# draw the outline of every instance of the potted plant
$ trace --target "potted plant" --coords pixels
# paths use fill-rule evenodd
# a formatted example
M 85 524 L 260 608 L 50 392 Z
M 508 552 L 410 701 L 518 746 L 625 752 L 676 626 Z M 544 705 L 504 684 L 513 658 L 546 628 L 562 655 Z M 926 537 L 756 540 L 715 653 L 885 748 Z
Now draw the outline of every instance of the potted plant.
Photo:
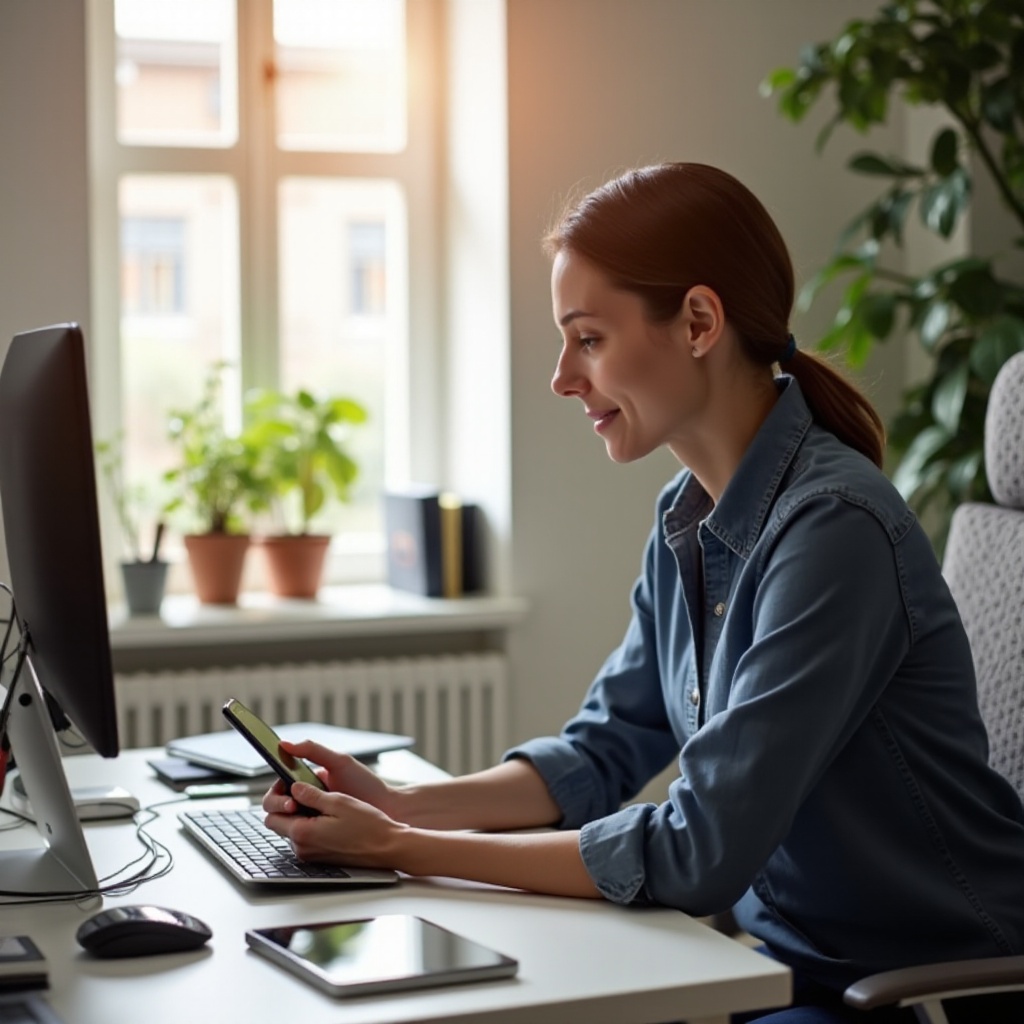
M 247 395 L 245 441 L 256 454 L 255 473 L 275 520 L 275 529 L 258 541 L 265 554 L 271 591 L 281 597 L 314 598 L 319 588 L 330 538 L 329 534 L 314 532 L 314 521 L 331 499 L 343 503 L 350 500 L 351 488 L 358 475 L 358 465 L 347 449 L 351 430 L 367 420 L 366 408 L 351 398 L 333 396 L 319 398 L 303 388 L 290 395 L 276 390 L 254 390 Z
M 806 308 L 820 288 L 841 277 L 848 278 L 841 306 L 820 348 L 844 348 L 852 365 L 862 364 L 875 343 L 909 329 L 932 358 L 930 378 L 910 388 L 890 429 L 890 445 L 899 460 L 893 481 L 919 513 L 929 510 L 933 539 L 940 550 L 956 503 L 990 498 L 983 462 L 983 427 L 990 389 L 1003 362 L 1024 347 L 1024 285 L 1001 277 L 990 257 L 973 255 L 910 274 L 885 263 L 891 246 L 902 247 L 905 223 L 915 208 L 921 224 L 942 238 L 949 238 L 969 207 L 976 175 L 987 175 L 1003 205 L 1018 247 L 1024 245 L 1024 25 L 1015 4 L 969 4 L 959 0 L 891 0 L 873 17 L 850 21 L 833 40 L 805 46 L 796 68 L 779 68 L 765 79 L 762 92 L 777 95 L 781 113 L 799 122 L 824 95 L 833 94 L 836 106 L 817 142 L 822 147 L 835 127 L 844 123 L 863 133 L 886 120 L 891 99 L 943 109 L 947 120 L 934 134 L 927 160 L 915 164 L 901 157 L 861 151 L 850 160 L 850 170 L 877 179 L 881 195 L 854 218 L 840 237 L 833 257 L 806 286 L 800 300 Z
M 197 594 L 202 603 L 236 604 L 250 538 L 242 517 L 243 511 L 259 508 L 267 500 L 262 485 L 254 473 L 256 454 L 244 435 L 231 436 L 225 428 L 221 397 L 223 364 L 215 364 L 207 375 L 199 401 L 192 409 L 172 410 L 169 416 L 169 435 L 179 448 L 180 462 L 163 477 L 178 493 L 165 507 L 166 512 L 187 514 L 189 531 L 185 533 L 184 542 Z
M 157 521 L 152 544 L 144 559 L 139 522 L 145 509 L 153 504 L 147 489 L 140 484 L 126 485 L 123 474 L 123 435 L 119 434 L 114 439 L 96 442 L 95 449 L 98 467 L 117 516 L 117 521 L 129 557 L 119 560 L 127 608 L 130 616 L 158 614 L 165 591 L 168 563 L 159 557 L 164 526 L 162 521 Z

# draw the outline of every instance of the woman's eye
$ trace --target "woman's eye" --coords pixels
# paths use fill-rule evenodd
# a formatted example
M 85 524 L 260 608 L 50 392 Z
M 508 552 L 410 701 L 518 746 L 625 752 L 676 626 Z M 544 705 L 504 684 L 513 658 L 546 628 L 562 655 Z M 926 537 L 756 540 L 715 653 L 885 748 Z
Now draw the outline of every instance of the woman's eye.
M 599 339 L 592 336 L 581 336 L 579 339 L 579 345 L 584 350 L 590 350 L 596 345 Z

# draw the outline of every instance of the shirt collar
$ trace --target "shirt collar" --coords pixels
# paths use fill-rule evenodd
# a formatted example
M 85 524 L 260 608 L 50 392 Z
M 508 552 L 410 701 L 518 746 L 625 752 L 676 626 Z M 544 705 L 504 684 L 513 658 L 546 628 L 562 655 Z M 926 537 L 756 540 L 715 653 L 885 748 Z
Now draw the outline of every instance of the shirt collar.
M 760 534 L 781 482 L 813 421 L 811 414 L 797 382 L 791 375 L 783 374 L 774 379 L 780 396 L 749 446 L 717 505 L 713 503 L 695 476 L 688 475 L 677 500 L 664 516 L 663 527 L 666 535 L 689 528 L 704 514 L 706 528 L 740 556 L 748 558 Z

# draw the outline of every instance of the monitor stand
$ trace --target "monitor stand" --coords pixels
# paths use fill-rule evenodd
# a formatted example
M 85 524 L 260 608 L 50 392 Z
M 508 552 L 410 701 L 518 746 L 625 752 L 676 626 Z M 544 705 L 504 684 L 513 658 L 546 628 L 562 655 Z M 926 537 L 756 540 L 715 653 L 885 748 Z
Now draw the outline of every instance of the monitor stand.
M 25 655 L 25 661 L 11 685 L 14 689 L 8 722 L 8 737 L 27 795 L 36 816 L 36 824 L 45 846 L 28 849 L 0 850 L 0 886 L 8 895 L 0 895 L 0 903 L 47 894 L 92 894 L 98 887 L 98 881 L 64 770 L 56 736 L 42 689 L 30 658 Z M 6 690 L 0 686 L 0 703 L 6 697 Z

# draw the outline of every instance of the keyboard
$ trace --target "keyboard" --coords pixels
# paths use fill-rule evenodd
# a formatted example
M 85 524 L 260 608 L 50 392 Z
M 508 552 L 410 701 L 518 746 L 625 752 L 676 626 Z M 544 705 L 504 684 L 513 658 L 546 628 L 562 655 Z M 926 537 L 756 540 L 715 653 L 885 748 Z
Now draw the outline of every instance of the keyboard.
M 305 862 L 298 859 L 287 840 L 268 829 L 263 823 L 264 813 L 259 807 L 239 810 L 180 811 L 178 818 L 187 834 L 224 869 L 245 886 L 310 886 L 333 887 L 384 885 L 396 883 L 399 878 L 396 872 Z

